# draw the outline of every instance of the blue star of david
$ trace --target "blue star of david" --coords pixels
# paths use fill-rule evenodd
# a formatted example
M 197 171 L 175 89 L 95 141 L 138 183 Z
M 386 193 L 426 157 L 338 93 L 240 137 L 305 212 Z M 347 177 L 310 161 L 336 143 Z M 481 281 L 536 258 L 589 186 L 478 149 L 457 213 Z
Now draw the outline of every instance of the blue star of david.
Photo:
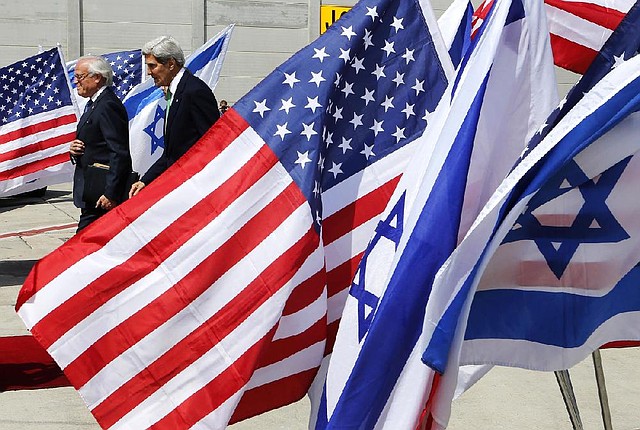
M 545 259 L 549 267 L 558 279 L 561 278 L 580 244 L 587 243 L 616 243 L 630 237 L 611 212 L 605 201 L 619 180 L 629 161 L 629 157 L 603 172 L 596 181 L 589 179 L 573 160 L 565 166 L 562 171 L 538 191 L 530 201 L 526 211 L 518 219 L 516 223 L 519 227 L 511 230 L 504 239 L 503 243 L 525 240 L 533 240 Z M 585 201 L 570 226 L 542 226 L 533 213 L 537 208 L 577 187 Z
M 354 280 L 348 293 L 358 301 L 358 337 L 361 342 L 370 327 L 379 302 L 379 297 L 366 290 L 365 280 L 368 258 L 372 251 L 383 236 L 395 243 L 395 249 L 397 249 L 403 229 L 403 217 L 405 197 L 404 192 L 386 219 L 379 222 L 376 228 L 374 237 L 368 245 L 358 267 L 357 274 L 357 284 Z M 366 307 L 372 308 L 367 316 L 366 314 Z M 392 224 L 395 219 L 395 228 Z
M 151 123 L 146 127 L 142 130 L 150 137 L 151 141 L 151 154 L 153 154 L 156 150 L 159 147 L 164 149 L 164 135 L 157 136 L 155 130 L 156 132 L 157 125 L 160 119 L 164 120 L 164 110 L 158 105 L 155 112 L 154 117 Z

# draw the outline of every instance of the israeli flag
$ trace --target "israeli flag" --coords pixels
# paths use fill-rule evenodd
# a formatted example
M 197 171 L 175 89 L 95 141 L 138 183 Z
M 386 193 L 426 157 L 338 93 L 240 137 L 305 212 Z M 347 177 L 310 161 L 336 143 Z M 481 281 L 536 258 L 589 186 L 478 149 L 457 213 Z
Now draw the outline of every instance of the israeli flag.
M 638 199 L 629 198 L 640 171 L 638 135 L 640 131 L 640 60 L 638 56 L 640 7 L 637 2 L 630 14 L 607 42 L 589 70 L 529 144 L 521 159 L 490 198 L 465 237 L 437 274 L 426 310 L 424 330 L 426 348 L 422 357 L 423 361 L 446 375 L 455 375 L 458 366 L 465 363 L 491 363 L 543 370 L 556 370 L 570 368 L 604 343 L 617 340 L 640 340 L 640 295 L 637 288 L 640 253 L 640 227 L 637 221 Z M 432 413 L 437 421 L 447 421 L 451 405 L 435 404 Z M 438 396 L 445 397 L 452 392 L 454 383 L 440 384 Z
M 440 30 L 454 67 L 456 68 L 460 65 L 463 55 L 467 52 L 471 42 L 472 18 L 474 11 L 472 3 L 468 0 L 454 0 L 444 13 L 438 19 L 438 26 Z
M 376 235 L 366 250 L 351 288 L 328 369 L 326 382 L 316 428 L 403 429 L 415 428 L 433 384 L 434 372 L 419 360 L 426 344 L 422 338 L 425 310 L 437 272 L 453 251 L 477 214 L 518 158 L 529 139 L 557 104 L 555 76 L 542 3 L 529 0 L 497 0 L 489 18 L 461 59 L 458 72 L 433 115 L 411 164 L 402 178 L 376 230 Z

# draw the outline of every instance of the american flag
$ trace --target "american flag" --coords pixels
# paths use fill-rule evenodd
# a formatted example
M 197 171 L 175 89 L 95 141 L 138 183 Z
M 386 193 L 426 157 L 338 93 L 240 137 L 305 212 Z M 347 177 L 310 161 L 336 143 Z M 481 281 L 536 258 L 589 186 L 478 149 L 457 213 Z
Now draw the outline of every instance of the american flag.
M 600 0 L 591 0 L 583 2 L 571 0 L 544 0 L 545 8 L 550 35 L 550 40 L 554 58 L 554 62 L 557 66 L 576 73 L 584 74 L 599 51 L 633 5 L 635 0 L 616 0 L 612 1 Z M 482 3 L 475 11 L 473 26 L 475 30 L 481 25 L 491 7 L 493 0 L 489 0 Z
M 568 0 L 545 0 L 545 6 L 555 64 L 558 66 L 583 75 L 603 45 L 633 5 L 634 0 L 591 0 L 584 2 Z
M 8 196 L 65 181 L 70 179 L 72 169 L 68 152 L 68 143 L 74 139 L 77 117 L 77 110 L 73 102 L 69 82 L 65 73 L 65 68 L 59 49 L 54 48 L 0 69 L 0 196 Z
M 138 196 L 117 207 L 36 265 L 22 288 L 16 308 L 30 330 L 60 365 L 103 428 L 184 428 L 194 426 L 216 428 L 298 399 L 305 394 L 331 342 L 356 265 L 410 155 L 412 141 L 421 134 L 446 85 L 452 64 L 438 62 L 440 52 L 448 58 L 442 41 L 429 35 L 417 3 L 396 0 L 361 2 L 315 42 L 284 63 L 225 114 L 190 152 Z

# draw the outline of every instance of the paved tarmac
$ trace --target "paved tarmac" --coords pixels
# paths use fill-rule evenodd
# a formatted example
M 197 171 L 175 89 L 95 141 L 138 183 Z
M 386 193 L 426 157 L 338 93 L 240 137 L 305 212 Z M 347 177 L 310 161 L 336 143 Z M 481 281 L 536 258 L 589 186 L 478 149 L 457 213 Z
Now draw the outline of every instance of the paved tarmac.
M 49 187 L 44 197 L 0 198 L 0 336 L 29 334 L 14 311 L 15 301 L 21 284 L 35 262 L 60 245 L 74 234 L 79 211 L 73 206 L 69 184 Z M 554 374 L 507 368 L 495 368 L 455 402 L 449 430 L 572 429 Z M 92 430 L 99 427 L 73 388 L 56 388 L 39 390 L 0 392 L 0 430 Z M 640 348 L 602 350 L 602 358 L 613 425 L 616 430 L 640 430 Z M 603 428 L 592 361 L 590 357 L 570 370 L 573 385 L 584 429 L 593 430 Z M 232 430 L 273 429 L 306 430 L 310 403 L 305 399 L 295 404 L 231 426 Z

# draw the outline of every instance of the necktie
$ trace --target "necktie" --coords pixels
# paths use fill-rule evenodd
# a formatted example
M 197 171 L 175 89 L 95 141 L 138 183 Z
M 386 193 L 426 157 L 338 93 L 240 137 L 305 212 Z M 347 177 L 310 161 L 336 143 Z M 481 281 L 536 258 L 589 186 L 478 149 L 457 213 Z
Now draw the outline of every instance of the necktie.
M 87 113 L 91 108 L 93 104 L 93 100 L 89 99 L 89 100 L 85 106 L 84 111 L 84 113 Z
M 166 127 L 169 111 L 172 99 L 172 94 L 169 88 L 167 88 L 166 97 L 166 102 L 165 121 L 165 129 L 166 131 Z

